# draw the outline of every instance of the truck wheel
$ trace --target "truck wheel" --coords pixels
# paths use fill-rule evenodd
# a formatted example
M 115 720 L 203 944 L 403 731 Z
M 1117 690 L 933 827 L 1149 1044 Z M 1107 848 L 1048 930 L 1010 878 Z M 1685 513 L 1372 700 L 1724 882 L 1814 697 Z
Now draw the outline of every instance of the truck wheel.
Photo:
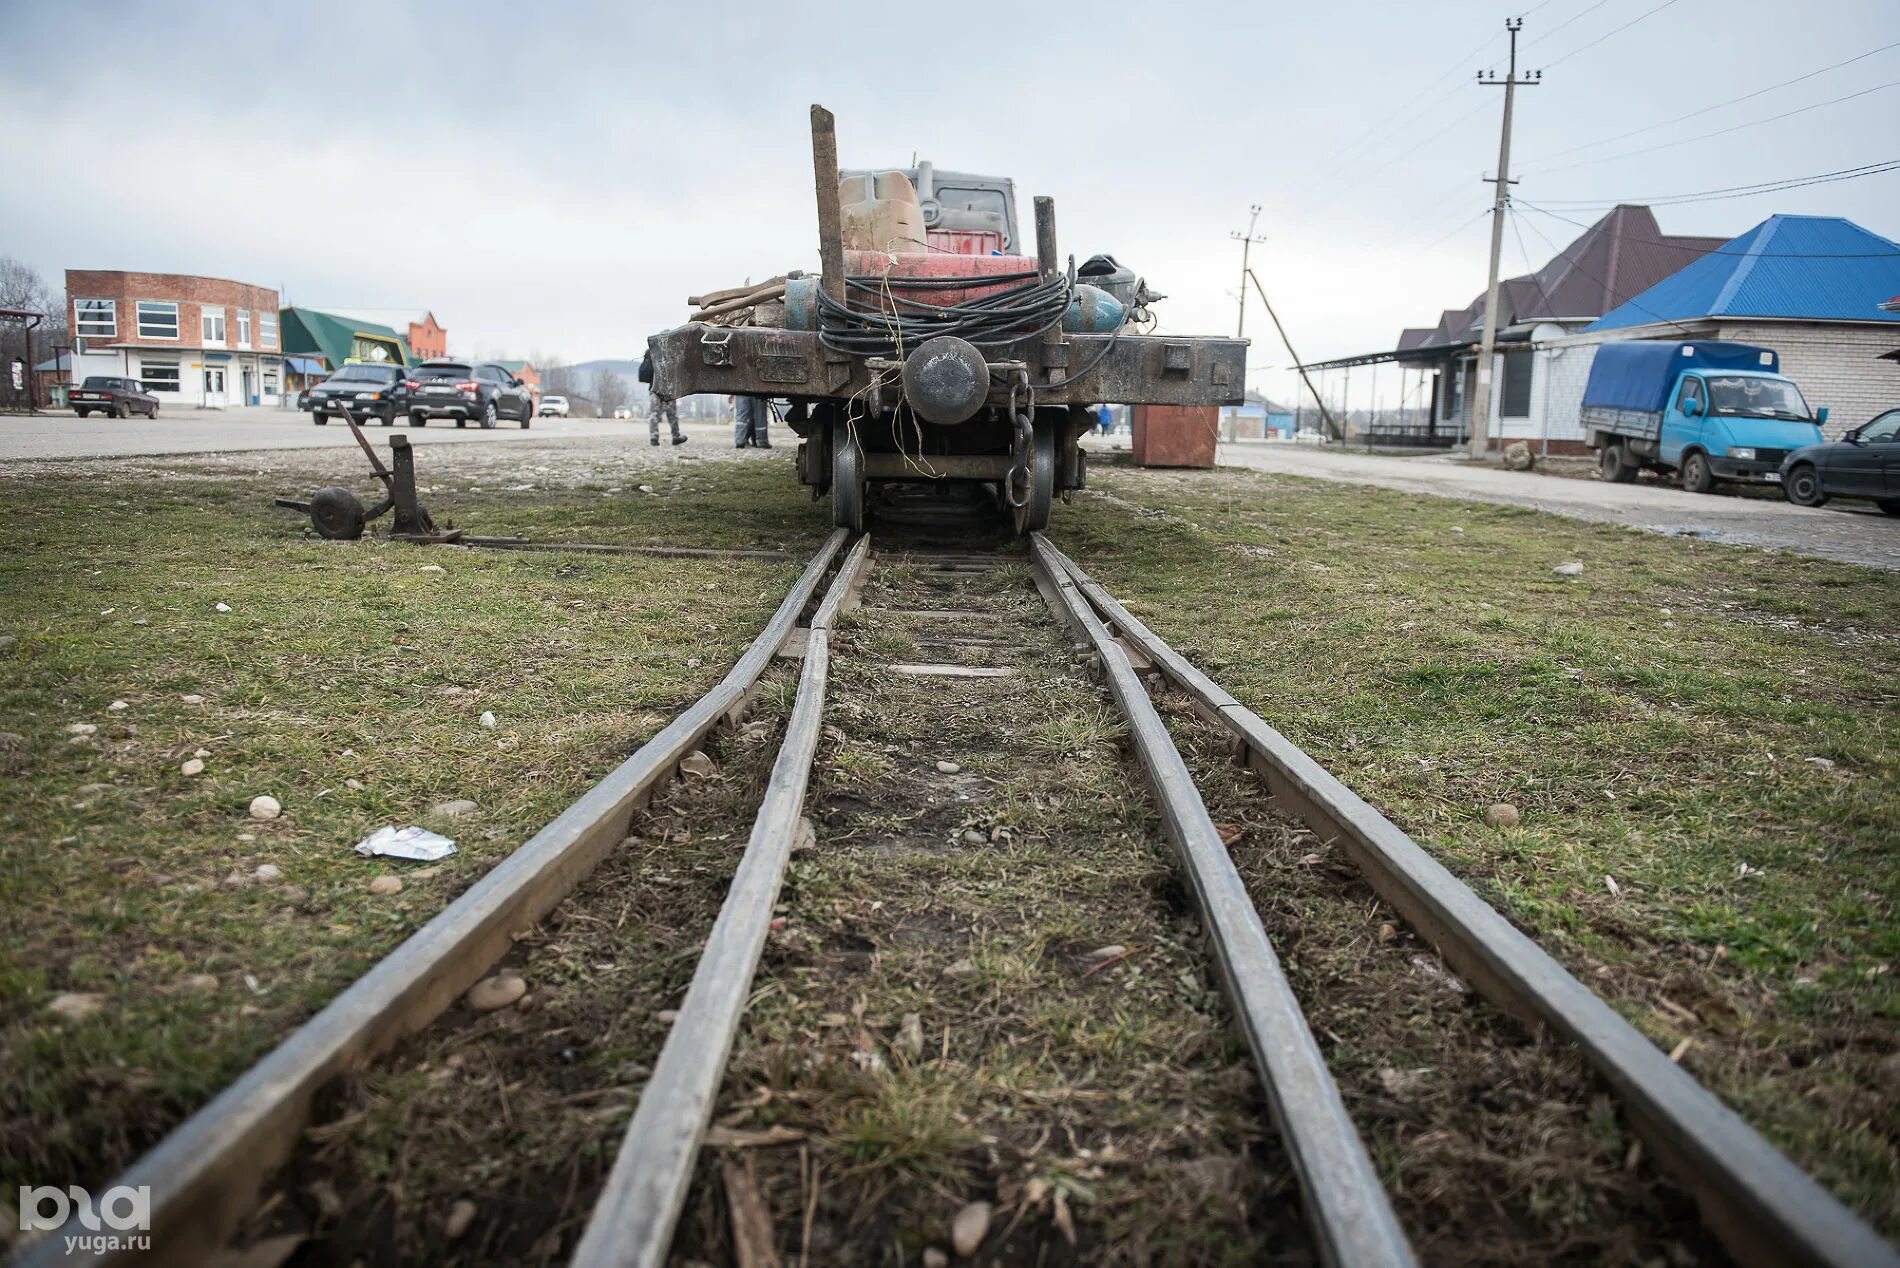
M 1789 502 L 1803 507 L 1819 507 L 1828 500 L 1823 490 L 1815 466 L 1803 462 L 1790 471 L 1784 486 L 1784 495 Z
M 1607 482 L 1627 483 L 1636 479 L 1639 470 L 1629 459 L 1628 451 L 1621 443 L 1609 443 L 1600 450 L 1600 466 L 1602 478 Z
M 865 484 L 862 473 L 862 452 L 854 438 L 847 435 L 834 450 L 832 468 L 832 490 L 834 525 L 855 533 L 863 530 L 865 502 Z
M 1682 486 L 1687 491 L 1702 494 L 1711 493 L 1715 485 L 1715 478 L 1707 456 L 1699 452 L 1692 452 L 1684 458 L 1681 469 Z

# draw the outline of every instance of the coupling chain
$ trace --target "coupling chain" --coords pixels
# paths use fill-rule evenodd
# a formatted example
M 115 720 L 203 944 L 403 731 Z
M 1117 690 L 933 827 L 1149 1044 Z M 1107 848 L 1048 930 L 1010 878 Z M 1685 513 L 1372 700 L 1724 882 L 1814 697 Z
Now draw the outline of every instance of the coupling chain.
M 1033 420 L 1035 405 L 1035 394 L 1026 369 L 1019 368 L 1009 371 L 1009 414 L 1013 429 L 1012 465 L 1003 484 L 1004 499 L 1012 510 L 1020 510 L 1026 505 L 1031 489 L 1029 466 L 1034 443 Z

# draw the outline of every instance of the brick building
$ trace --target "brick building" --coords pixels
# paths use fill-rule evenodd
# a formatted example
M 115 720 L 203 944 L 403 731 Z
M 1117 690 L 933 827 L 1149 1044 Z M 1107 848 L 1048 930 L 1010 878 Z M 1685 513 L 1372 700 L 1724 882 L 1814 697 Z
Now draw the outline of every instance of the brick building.
M 1547 406 L 1553 436 L 1581 438 L 1580 401 L 1596 345 L 1615 339 L 1720 339 L 1773 348 L 1779 355 L 1781 373 L 1795 381 L 1811 408 L 1829 407 L 1825 433 L 1832 439 L 1900 402 L 1900 314 L 1883 307 L 1900 283 L 1900 245 L 1842 218 L 1776 215 L 1634 297 L 1576 335 L 1552 342 L 1544 351 L 1560 359 L 1563 372 L 1552 376 Z
M 528 360 L 503 360 L 496 362 L 513 375 L 521 379 L 537 399 L 542 391 L 542 379 L 540 373 Z
M 411 321 L 407 327 L 407 342 L 414 361 L 447 358 L 446 330 L 437 321 L 431 312 L 425 312 L 418 321 Z
M 137 378 L 165 404 L 221 408 L 232 405 L 278 403 L 284 379 L 278 293 L 272 289 L 211 277 L 112 270 L 68 270 L 64 276 L 74 346 L 70 370 L 74 383 L 96 374 Z

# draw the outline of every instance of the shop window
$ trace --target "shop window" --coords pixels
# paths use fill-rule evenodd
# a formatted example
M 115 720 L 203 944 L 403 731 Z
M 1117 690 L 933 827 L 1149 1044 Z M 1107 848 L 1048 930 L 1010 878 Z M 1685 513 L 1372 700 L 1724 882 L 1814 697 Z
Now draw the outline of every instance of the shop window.
M 162 362 L 142 361 L 140 381 L 149 392 L 178 393 L 181 387 L 181 372 L 178 362 Z

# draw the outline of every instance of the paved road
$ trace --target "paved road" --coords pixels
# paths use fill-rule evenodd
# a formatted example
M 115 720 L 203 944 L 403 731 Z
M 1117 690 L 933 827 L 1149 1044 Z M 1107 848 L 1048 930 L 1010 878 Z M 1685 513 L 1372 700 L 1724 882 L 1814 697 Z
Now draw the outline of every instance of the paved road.
M 1810 556 L 1900 570 L 1900 518 L 1882 515 L 1869 502 L 1841 501 L 1820 509 L 1800 508 L 1779 500 L 1718 494 L 1700 495 L 1649 483 L 1623 485 L 1504 470 L 1436 455 L 1392 457 L 1282 444 L 1222 444 L 1218 455 L 1221 464 L 1466 500 L 1523 506 L 1580 519 L 1621 524 L 1646 531 L 1775 549 Z
M 348 427 L 337 421 L 317 427 L 305 413 L 267 408 L 167 411 L 162 408 L 158 418 L 117 420 L 96 416 L 82 420 L 71 414 L 0 415 L 0 461 L 124 457 L 235 451 L 355 447 Z M 523 431 L 518 424 L 504 423 L 489 432 L 476 427 L 461 429 L 441 419 L 420 430 L 398 425 L 418 445 L 449 443 L 491 443 L 607 436 L 645 441 L 646 423 L 642 421 L 546 418 L 536 420 L 531 430 Z M 730 435 L 729 426 L 689 427 L 696 436 Z M 379 426 L 365 429 L 380 449 L 387 447 L 377 434 L 388 430 Z

